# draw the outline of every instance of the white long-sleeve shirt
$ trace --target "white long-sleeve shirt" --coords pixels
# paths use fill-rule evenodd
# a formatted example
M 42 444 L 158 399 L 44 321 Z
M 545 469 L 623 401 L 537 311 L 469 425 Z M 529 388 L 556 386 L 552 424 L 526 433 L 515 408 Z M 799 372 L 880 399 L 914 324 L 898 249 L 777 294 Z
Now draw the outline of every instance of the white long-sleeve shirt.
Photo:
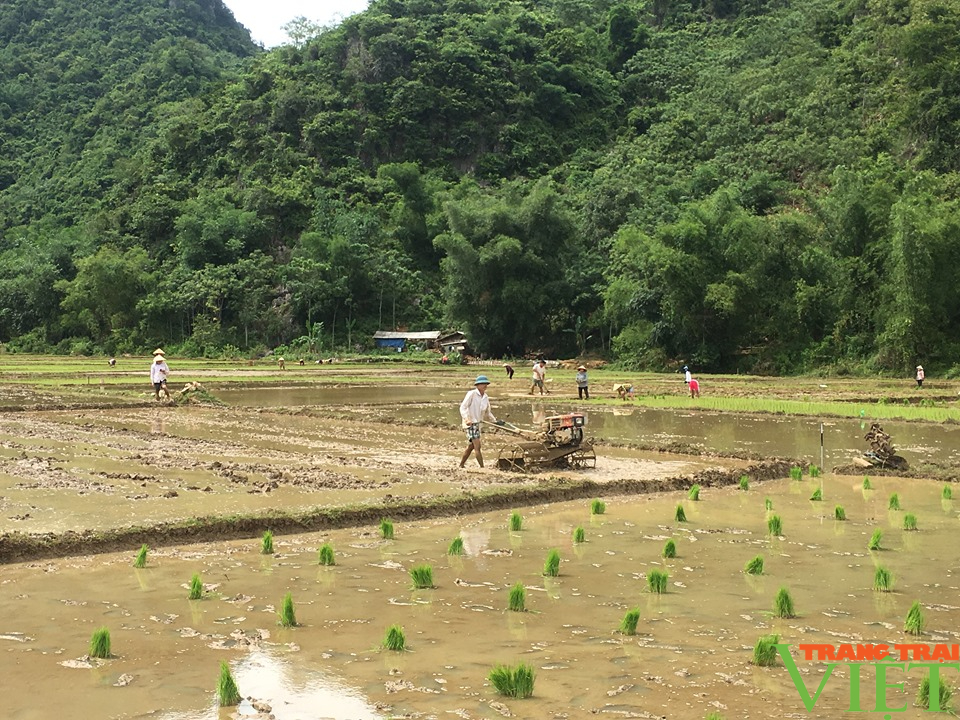
M 492 422 L 497 422 L 490 408 L 490 402 L 489 398 L 486 394 L 482 394 L 475 388 L 467 392 L 463 400 L 460 405 L 460 412 L 462 420 L 464 426 L 481 422 L 485 417 Z
M 169 368 L 165 362 L 158 363 L 154 362 L 151 366 L 150 374 L 152 383 L 158 383 L 167 379 L 167 375 L 169 372 Z

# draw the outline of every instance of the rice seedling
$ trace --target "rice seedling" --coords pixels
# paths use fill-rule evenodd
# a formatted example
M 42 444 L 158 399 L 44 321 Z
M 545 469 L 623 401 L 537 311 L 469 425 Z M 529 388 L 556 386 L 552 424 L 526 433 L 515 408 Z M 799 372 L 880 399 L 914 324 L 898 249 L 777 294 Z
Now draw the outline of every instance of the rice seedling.
M 815 489 L 810 498 L 811 501 L 822 501 L 822 489 L 819 487 Z
M 203 594 L 203 584 L 199 574 L 194 574 L 191 580 L 189 594 L 189 600 L 198 600 L 202 598 Z
M 767 497 L 764 502 L 765 508 L 766 511 L 770 511 L 773 509 L 773 505 L 772 500 L 768 497 Z
M 915 515 L 910 513 L 906 513 L 903 519 L 903 529 L 909 531 L 917 531 L 917 520 Z
M 777 651 L 776 645 L 779 641 L 779 635 L 766 635 L 758 638 L 753 654 L 753 663 L 758 666 L 763 667 L 772 666 L 776 663 Z
M 881 550 L 881 543 L 883 534 L 881 529 L 877 528 L 873 532 L 869 541 L 868 546 L 869 550 Z
M 944 486 L 942 490 L 942 494 L 941 495 L 942 499 L 947 500 L 952 500 L 952 490 L 950 486 Z
M 134 561 L 133 566 L 139 569 L 145 568 L 147 563 L 148 547 L 146 544 L 143 544 L 137 554 Z
M 744 572 L 751 575 L 758 575 L 763 574 L 764 564 L 764 559 L 762 555 L 757 555 L 746 563 L 744 568 Z
M 868 476 L 865 476 L 863 480 L 862 487 L 862 489 L 867 490 L 868 490 L 872 489 L 872 485 Z
M 394 624 L 389 627 L 382 643 L 382 647 L 388 650 L 400 652 L 405 650 L 405 635 L 401 626 Z
M 774 616 L 780 618 L 791 618 L 795 617 L 795 612 L 792 598 L 787 588 L 781 587 L 776 595 L 774 605 Z
M 929 670 L 927 675 L 923 678 L 918 692 L 916 704 L 920 707 L 934 711 L 949 711 L 952 695 L 952 688 L 943 681 L 943 676 L 938 674 L 937 691 L 932 699 L 930 693 L 931 675 Z
M 708 714 L 705 718 L 705 720 L 724 720 L 723 716 L 718 712 L 715 711 Z
M 329 543 L 325 543 L 320 548 L 318 554 L 318 564 L 326 566 L 331 566 L 335 565 L 335 556 L 333 546 Z
M 636 628 L 639 620 L 640 614 L 639 608 L 633 608 L 625 613 L 620 625 L 619 630 L 620 633 L 626 635 L 636 635 Z
M 783 534 L 782 520 L 780 516 L 776 515 L 771 515 L 767 522 L 769 534 L 778 537 L 782 536 Z
M 228 664 L 224 661 L 221 661 L 220 668 L 220 674 L 217 687 L 217 692 L 218 702 L 221 707 L 235 706 L 239 704 L 241 700 L 241 696 Z
M 739 479 L 739 489 L 743 491 L 749 491 L 749 479 L 747 475 L 742 475 Z
M 289 591 L 284 597 L 281 605 L 281 609 L 279 613 L 279 624 L 283 627 L 295 627 L 298 625 L 295 614 L 294 605 L 292 595 Z
M 447 553 L 448 555 L 459 556 L 464 554 L 464 544 L 461 536 L 457 536 L 452 540 L 448 546 Z
M 803 472 L 801 467 L 793 466 L 790 470 L 790 475 L 791 479 L 798 481 L 802 479 Z
M 699 484 L 695 484 L 688 490 L 688 499 L 692 501 L 698 501 L 701 489 L 701 487 Z
M 89 651 L 89 656 L 93 658 L 99 658 L 103 659 L 111 657 L 111 641 L 109 629 L 105 627 L 101 627 L 95 630 L 91 637 Z
M 670 538 L 665 544 L 662 551 L 662 557 L 667 558 L 676 558 L 676 545 L 674 540 Z
M 261 554 L 274 554 L 273 536 L 271 530 L 266 530 L 263 535 L 261 541 Z
M 650 592 L 658 594 L 664 594 L 667 590 L 669 575 L 666 571 L 655 570 L 651 570 L 647 577 L 648 588 Z
M 821 476 L 821 470 L 819 466 L 815 465 L 809 465 L 809 473 L 810 477 L 815 478 Z
M 581 543 L 585 542 L 585 529 L 581 526 L 579 526 L 574 529 L 573 534 L 573 543 Z
M 521 531 L 523 522 L 522 516 L 517 512 L 513 512 L 510 517 L 509 521 L 509 525 L 510 531 Z
M 893 493 L 890 497 L 888 503 L 888 510 L 900 510 L 902 509 L 900 504 L 899 497 L 897 493 Z
M 558 550 L 552 548 L 548 553 L 545 563 L 543 573 L 544 576 L 555 577 L 559 576 L 560 555 Z
M 923 629 L 925 625 L 925 621 L 921 606 L 919 601 L 915 601 L 908 612 L 905 619 L 904 626 L 905 632 L 918 636 L 922 634 Z
M 893 577 L 889 570 L 882 566 L 878 566 L 875 570 L 873 589 L 882 592 L 890 592 L 893 588 Z
M 510 589 L 508 606 L 510 611 L 519 612 L 525 611 L 525 605 L 526 591 L 524 586 L 522 583 L 518 582 Z
M 835 520 L 842 521 L 846 521 L 846 513 L 842 505 L 835 506 L 835 510 L 834 514 Z
M 385 519 L 381 519 L 380 524 L 380 534 L 383 539 L 394 539 L 394 526 L 391 520 Z
M 519 662 L 516 666 L 498 665 L 489 673 L 488 678 L 499 694 L 504 696 L 516 698 L 527 698 L 532 696 L 534 687 L 535 675 L 532 666 Z
M 594 499 L 591 504 L 591 515 L 601 515 L 605 513 L 606 508 L 606 504 L 602 501 L 598 499 Z
M 682 504 L 678 504 L 675 511 L 675 522 L 686 522 L 687 518 Z
M 417 565 L 410 570 L 410 575 L 413 581 L 413 587 L 416 589 L 425 589 L 434 587 L 432 572 L 432 568 L 429 564 Z

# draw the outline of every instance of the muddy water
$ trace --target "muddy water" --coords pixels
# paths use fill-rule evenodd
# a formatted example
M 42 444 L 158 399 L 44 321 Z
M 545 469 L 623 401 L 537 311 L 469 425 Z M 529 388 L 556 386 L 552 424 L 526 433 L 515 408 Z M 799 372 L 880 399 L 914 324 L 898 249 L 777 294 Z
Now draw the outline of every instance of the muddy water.
M 606 515 L 591 517 L 586 501 L 524 509 L 524 530 L 510 533 L 505 512 L 398 526 L 395 541 L 381 541 L 371 528 L 277 539 L 277 556 L 261 556 L 255 542 L 224 543 L 155 552 L 145 570 L 132 569 L 129 554 L 3 567 L 0 609 L 7 718 L 63 717 L 205 719 L 231 716 L 216 709 L 212 697 L 220 659 L 234 667 L 241 691 L 283 718 L 498 717 L 502 706 L 518 718 L 637 717 L 699 718 L 718 708 L 727 718 L 841 717 L 849 704 L 848 670 L 839 666 L 808 716 L 783 666 L 756 669 L 748 661 L 758 635 L 777 632 L 787 643 L 908 642 L 901 621 L 914 599 L 924 603 L 929 631 L 920 642 L 960 642 L 960 609 L 954 540 L 958 508 L 941 500 L 939 483 L 880 477 L 866 494 L 851 477 L 824 477 L 824 502 L 808 501 L 817 481 L 755 483 L 748 492 L 707 489 L 694 504 L 675 494 L 609 500 Z M 494 663 L 530 662 L 538 672 L 534 699 L 498 699 L 484 678 Z M 93 629 L 110 627 L 116 657 L 95 668 L 66 667 L 81 660 Z M 778 587 L 789 587 L 800 617 L 779 621 L 768 612 Z M 276 606 L 291 591 L 302 627 L 286 630 L 276 627 Z M 400 654 L 377 650 L 389 624 L 404 627 L 410 651 Z M 407 570 L 425 561 L 434 567 L 435 589 L 412 591 Z M 646 573 L 655 568 L 670 572 L 669 593 L 657 597 L 644 591 Z M 896 592 L 881 595 L 871 590 L 873 570 L 880 563 L 894 572 Z M 507 590 L 518 581 L 527 586 L 527 613 L 506 612 Z M 919 532 L 900 531 L 903 513 L 885 509 L 891 492 L 918 518 Z M 912 704 L 920 674 L 893 675 L 906 683 L 906 694 L 890 690 L 890 705 Z M 764 496 L 783 519 L 784 538 L 766 536 Z M 541 577 L 545 554 L 553 547 L 561 550 L 561 576 L 554 579 Z M 642 611 L 636 637 L 613 632 L 631 606 Z M 202 601 L 187 601 L 186 582 L 198 572 L 210 589 Z M 338 566 L 317 567 L 316 548 L 327 540 L 336 547 Z M 766 558 L 766 575 L 754 578 L 742 574 L 743 563 L 758 553 Z M 808 687 L 815 691 L 823 665 L 798 659 Z M 461 559 L 445 556 L 447 543 L 460 533 L 468 551 Z M 867 537 L 878 527 L 884 530 L 883 551 L 867 552 Z M 864 710 L 872 709 L 873 674 L 864 666 Z M 675 538 L 679 557 L 662 561 L 660 551 L 666 539 Z M 575 548 L 569 539 L 574 526 L 584 525 L 588 542 Z M 686 505 L 689 523 L 672 521 L 679 500 Z M 832 521 L 834 504 L 845 505 L 848 522 Z M 926 716 L 910 706 L 900 717 Z M 943 674 L 956 685 L 960 676 L 950 670 Z

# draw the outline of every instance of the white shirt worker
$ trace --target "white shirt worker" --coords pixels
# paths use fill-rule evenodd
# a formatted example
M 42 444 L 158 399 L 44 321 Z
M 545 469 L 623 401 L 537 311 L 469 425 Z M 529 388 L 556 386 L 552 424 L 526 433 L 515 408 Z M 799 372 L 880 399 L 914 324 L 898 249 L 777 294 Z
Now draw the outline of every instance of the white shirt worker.
M 460 405 L 460 412 L 464 428 L 465 426 L 479 423 L 485 418 L 492 422 L 497 422 L 490 408 L 490 400 L 486 393 L 482 394 L 475 388 L 466 393 L 464 399 Z

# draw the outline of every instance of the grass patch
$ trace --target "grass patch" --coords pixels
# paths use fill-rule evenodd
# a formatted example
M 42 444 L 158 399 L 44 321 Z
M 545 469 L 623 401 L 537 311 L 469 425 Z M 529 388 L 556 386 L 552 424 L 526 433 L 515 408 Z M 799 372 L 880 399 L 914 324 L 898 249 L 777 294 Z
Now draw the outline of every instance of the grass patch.
M 134 561 L 133 566 L 139 569 L 145 568 L 147 563 L 148 547 L 146 544 L 143 544 L 137 554 Z
M 777 656 L 777 650 L 776 645 L 779 641 L 779 635 L 766 635 L 759 637 L 753 651 L 753 664 L 763 667 L 774 666 Z
M 819 466 L 815 465 L 809 465 L 809 474 L 811 478 L 815 478 L 821 476 L 821 470 Z
M 601 515 L 605 513 L 606 507 L 606 503 L 598 499 L 594 499 L 591 504 L 591 515 Z
M 188 596 L 190 600 L 200 600 L 203 596 L 203 585 L 201 577 L 199 574 L 194 574 L 191 579 L 190 585 L 189 596 Z
M 764 564 L 764 559 L 762 555 L 757 555 L 746 563 L 744 567 L 744 572 L 753 575 L 759 575 L 763 574 Z
M 105 659 L 111 657 L 111 641 L 109 628 L 104 627 L 100 627 L 92 633 L 89 649 L 89 656 L 93 658 L 98 658 Z
M 585 542 L 585 529 L 581 526 L 579 526 L 574 529 L 573 534 L 573 543 L 581 543 Z
M 382 643 L 382 647 L 385 649 L 398 652 L 404 651 L 406 649 L 404 632 L 401 626 L 394 624 L 389 627 Z
M 952 695 L 952 688 L 944 682 L 942 676 L 938 674 L 937 692 L 932 705 L 930 693 L 931 687 L 931 675 L 929 670 L 927 674 L 922 680 L 917 696 L 916 704 L 920 707 L 934 711 L 949 711 Z
M 773 509 L 773 505 L 772 500 L 768 497 L 767 496 L 764 503 L 766 512 L 767 511 L 769 511 Z
M 797 466 L 793 466 L 790 470 L 790 476 L 792 480 L 798 481 L 802 479 L 803 472 L 801 467 Z
M 655 570 L 651 570 L 647 577 L 647 583 L 649 591 L 656 594 L 666 594 L 669 577 L 669 573 L 665 571 Z
M 902 510 L 898 494 L 894 492 L 890 497 L 888 503 L 888 510 Z
M 675 522 L 686 522 L 687 519 L 683 505 L 678 503 L 675 512 Z
M 426 589 L 434 587 L 432 571 L 432 567 L 428 564 L 425 564 L 413 567 L 410 571 L 414 589 Z
M 394 527 L 393 522 L 385 518 L 380 520 L 380 530 L 381 538 L 386 539 L 394 539 Z
M 510 589 L 509 594 L 508 607 L 510 611 L 518 612 L 522 612 L 526 610 L 525 606 L 526 590 L 523 584 L 518 582 Z
M 514 532 L 522 530 L 523 520 L 521 514 L 517 512 L 513 512 L 510 516 L 509 521 L 509 529 Z
M 778 537 L 783 536 L 783 529 L 782 520 L 779 515 L 771 515 L 767 522 L 768 530 L 768 534 Z
M 263 535 L 261 541 L 261 554 L 274 554 L 273 535 L 270 530 L 266 530 Z
M 560 556 L 559 551 L 555 549 L 551 549 L 548 553 L 545 561 L 543 573 L 544 576 L 555 577 L 559 576 Z
M 516 698 L 527 698 L 533 695 L 535 676 L 533 667 L 524 663 L 519 663 L 515 666 L 499 665 L 495 666 L 488 675 L 488 679 L 500 695 Z
M 793 600 L 787 588 L 781 587 L 776 595 L 774 603 L 774 616 L 780 618 L 791 618 L 796 617 Z
M 949 486 L 944 486 L 941 494 L 941 498 L 945 500 L 952 500 L 952 488 Z
M 810 498 L 811 501 L 822 501 L 822 489 L 818 487 L 815 489 Z
M 870 490 L 872 489 L 872 485 L 869 477 L 865 476 L 862 483 L 862 489 L 866 490 Z
M 845 509 L 840 505 L 836 505 L 834 513 L 835 520 L 841 521 L 845 521 L 847 519 L 846 516 Z
M 688 490 L 688 499 L 692 501 L 699 501 L 699 497 L 701 489 L 701 487 L 699 484 L 695 484 Z
M 229 666 L 227 662 L 221 660 L 220 667 L 220 673 L 217 688 L 217 696 L 219 706 L 224 707 L 235 706 L 239 704 L 241 700 L 241 696 Z
M 447 553 L 448 555 L 459 556 L 464 554 L 464 546 L 463 537 L 457 536 L 452 540 L 448 546 Z
M 676 545 L 674 540 L 670 538 L 665 544 L 662 551 L 662 557 L 667 558 L 676 558 Z
M 881 545 L 882 539 L 883 534 L 881 529 L 878 528 L 874 530 L 868 543 L 868 549 L 872 551 L 881 549 Z
M 893 588 L 893 577 L 889 570 L 882 566 L 878 566 L 875 570 L 873 589 L 882 592 L 890 592 Z
M 639 608 L 633 608 L 625 613 L 620 625 L 619 630 L 620 633 L 626 635 L 635 635 L 637 626 L 640 616 L 640 612 Z
M 739 489 L 743 491 L 749 491 L 749 479 L 747 475 L 742 475 L 739 479 Z
M 904 625 L 904 629 L 907 633 L 918 636 L 922 634 L 925 624 L 925 620 L 921 606 L 919 601 L 915 601 L 909 610 L 905 618 Z
M 279 624 L 283 627 L 295 627 L 298 625 L 295 614 L 294 605 L 292 595 L 289 591 L 284 597 L 281 605 L 281 609 L 279 613 Z
M 915 515 L 910 513 L 906 513 L 903 519 L 903 529 L 909 531 L 915 531 L 918 529 L 917 524 L 917 519 Z
M 320 548 L 318 554 L 318 564 L 325 566 L 331 566 L 335 565 L 335 556 L 333 546 L 329 543 L 325 543 Z

